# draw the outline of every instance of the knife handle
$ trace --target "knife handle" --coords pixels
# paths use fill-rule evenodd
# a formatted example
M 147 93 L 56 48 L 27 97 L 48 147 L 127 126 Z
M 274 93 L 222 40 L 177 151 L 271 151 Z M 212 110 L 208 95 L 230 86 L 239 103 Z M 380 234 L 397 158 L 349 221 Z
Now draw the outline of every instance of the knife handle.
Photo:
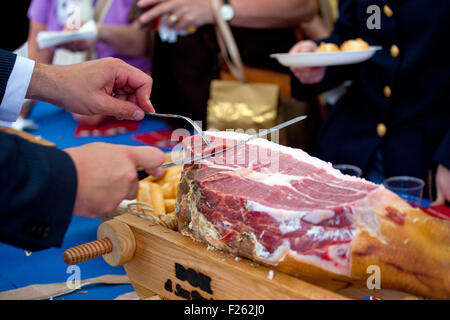
M 148 177 L 149 175 L 146 171 L 142 169 L 138 169 L 137 172 L 139 182 L 140 181 Z

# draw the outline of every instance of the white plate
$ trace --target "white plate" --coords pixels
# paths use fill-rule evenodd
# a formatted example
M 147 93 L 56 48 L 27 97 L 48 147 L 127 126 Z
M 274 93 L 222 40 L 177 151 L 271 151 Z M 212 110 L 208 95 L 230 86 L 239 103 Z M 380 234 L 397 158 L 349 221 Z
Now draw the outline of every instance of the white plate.
M 376 52 L 383 48 L 379 46 L 372 46 L 371 48 L 366 50 L 352 51 L 322 52 L 314 52 L 287 54 L 275 54 L 269 55 L 273 58 L 276 58 L 279 62 L 281 64 L 287 67 L 321 67 L 354 64 L 360 63 L 368 60 L 372 58 Z

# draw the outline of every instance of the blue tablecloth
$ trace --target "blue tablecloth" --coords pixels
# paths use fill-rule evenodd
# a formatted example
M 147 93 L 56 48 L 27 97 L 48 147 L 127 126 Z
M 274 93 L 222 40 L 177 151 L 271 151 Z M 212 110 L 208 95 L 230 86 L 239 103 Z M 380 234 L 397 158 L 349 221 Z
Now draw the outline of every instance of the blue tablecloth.
M 8 290 L 35 284 L 65 282 L 73 273 L 67 273 L 68 266 L 63 263 L 62 256 L 64 250 L 77 245 L 96 240 L 96 232 L 101 220 L 77 217 L 73 217 L 65 238 L 62 248 L 54 248 L 32 253 L 28 257 L 24 250 L 0 243 L 0 291 Z M 35 135 L 39 135 L 46 139 L 55 143 L 61 149 L 77 146 L 97 141 L 138 146 L 143 145 L 131 137 L 137 132 L 110 137 L 88 137 L 78 138 L 74 136 L 76 121 L 64 110 L 45 103 L 40 102 L 34 108 L 30 116 L 39 126 L 38 130 L 29 131 Z M 99 299 L 106 300 L 113 299 L 122 294 L 133 291 L 132 285 L 126 284 L 122 285 L 90 285 L 72 293 L 55 299 L 77 300 L 82 299 Z M 107 274 L 125 274 L 123 267 L 112 267 L 105 263 L 102 257 L 79 264 L 82 280 Z M 147 132 L 168 128 L 161 120 L 145 119 L 141 122 L 139 133 Z

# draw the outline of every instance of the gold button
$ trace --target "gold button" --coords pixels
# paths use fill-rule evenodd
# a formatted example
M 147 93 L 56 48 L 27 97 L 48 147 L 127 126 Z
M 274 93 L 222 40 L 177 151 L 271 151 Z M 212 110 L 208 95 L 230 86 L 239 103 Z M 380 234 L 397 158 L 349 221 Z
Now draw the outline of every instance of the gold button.
M 392 94 L 392 91 L 390 87 L 389 86 L 385 86 L 384 89 L 384 94 L 386 98 L 390 98 Z
M 399 55 L 400 51 L 398 46 L 394 44 L 394 45 L 391 46 L 391 50 L 390 51 L 393 58 L 397 58 Z
M 389 6 L 385 5 L 383 8 L 385 15 L 390 18 L 393 16 L 393 12 L 391 8 Z
M 386 133 L 387 129 L 385 124 L 381 123 L 379 123 L 376 130 L 379 137 L 384 137 Z

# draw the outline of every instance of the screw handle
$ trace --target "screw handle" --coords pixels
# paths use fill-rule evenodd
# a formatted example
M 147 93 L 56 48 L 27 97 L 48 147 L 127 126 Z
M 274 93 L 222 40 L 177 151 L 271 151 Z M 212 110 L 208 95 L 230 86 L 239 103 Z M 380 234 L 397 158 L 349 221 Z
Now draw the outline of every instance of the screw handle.
M 63 259 L 66 264 L 71 265 L 77 264 L 82 262 L 96 258 L 112 252 L 113 248 L 112 243 L 109 238 L 104 238 L 99 240 L 98 240 L 71 248 L 67 250 L 63 253 Z

